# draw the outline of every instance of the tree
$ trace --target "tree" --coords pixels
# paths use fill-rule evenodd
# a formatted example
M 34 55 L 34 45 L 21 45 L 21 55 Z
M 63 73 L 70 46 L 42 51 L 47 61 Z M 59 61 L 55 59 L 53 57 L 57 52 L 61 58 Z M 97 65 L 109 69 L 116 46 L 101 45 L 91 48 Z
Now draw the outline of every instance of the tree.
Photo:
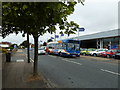
M 53 40 L 52 39 L 48 39 L 47 43 L 48 42 L 52 42 Z
M 20 46 L 24 46 L 26 49 L 28 45 L 27 40 L 26 40 L 24 41 L 20 44 Z
M 3 23 L 2 27 L 3 29 L 2 36 L 4 37 L 10 33 L 16 32 L 15 33 L 17 34 L 19 32 L 23 32 L 23 35 L 27 33 L 30 35 L 32 35 L 34 39 L 35 48 L 34 57 L 34 75 L 38 74 L 37 73 L 37 69 L 38 55 L 38 38 L 41 34 L 42 35 L 48 31 L 50 33 L 52 33 L 56 31 L 56 25 L 59 25 L 60 29 L 65 29 L 64 25 L 69 23 L 67 21 L 67 16 L 73 13 L 74 9 L 74 5 L 75 6 L 77 2 L 43 2 L 22 2 L 24 3 L 16 2 L 6 2 L 4 3 L 3 4 Z M 72 26 L 71 24 L 67 26 Z M 74 29 L 75 31 L 75 28 Z
M 70 23 L 66 22 L 65 25 L 65 32 L 64 33 L 68 35 L 69 38 L 70 34 L 75 34 L 77 30 L 79 27 L 80 26 L 72 21 Z
M 45 42 L 44 41 L 43 46 L 47 46 L 47 43 Z

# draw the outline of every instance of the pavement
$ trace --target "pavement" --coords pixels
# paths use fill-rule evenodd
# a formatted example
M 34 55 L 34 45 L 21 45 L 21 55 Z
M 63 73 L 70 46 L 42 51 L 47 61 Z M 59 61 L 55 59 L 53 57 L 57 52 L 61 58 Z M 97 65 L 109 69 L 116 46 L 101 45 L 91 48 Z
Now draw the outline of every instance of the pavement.
M 2 70 L 2 87 L 3 89 L 8 88 L 49 88 L 51 87 L 49 83 L 48 83 L 46 78 L 39 72 L 39 75 L 35 77 L 33 75 L 33 62 L 29 63 L 27 63 L 27 59 L 25 54 L 24 54 L 22 50 L 18 49 L 18 50 L 15 54 L 11 56 L 11 62 L 4 62 L 4 66 Z

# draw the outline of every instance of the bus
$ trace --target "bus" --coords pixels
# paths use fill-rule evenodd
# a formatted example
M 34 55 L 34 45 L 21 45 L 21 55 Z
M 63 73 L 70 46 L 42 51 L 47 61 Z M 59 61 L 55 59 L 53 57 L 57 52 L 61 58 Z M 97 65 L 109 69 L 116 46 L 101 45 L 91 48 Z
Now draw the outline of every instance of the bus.
M 52 42 L 48 44 L 48 48 L 52 48 L 52 50 L 47 49 L 49 50 L 51 54 L 53 54 L 61 56 L 74 57 L 79 57 L 80 55 L 80 41 L 79 40 L 75 40 L 70 39 L 66 40 L 61 40 L 56 42 Z
M 53 50 L 55 46 L 56 46 L 58 42 L 57 41 L 55 42 L 51 42 L 47 43 L 46 52 L 49 54 L 53 54 Z

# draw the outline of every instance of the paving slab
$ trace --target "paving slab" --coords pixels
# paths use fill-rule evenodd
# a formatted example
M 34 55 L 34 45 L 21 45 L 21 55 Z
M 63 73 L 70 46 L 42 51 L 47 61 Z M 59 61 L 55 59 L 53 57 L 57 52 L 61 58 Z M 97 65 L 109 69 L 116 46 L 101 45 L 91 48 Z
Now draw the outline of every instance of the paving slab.
M 36 77 L 33 77 L 33 67 L 32 63 L 27 63 L 27 59 L 25 55 L 22 50 L 18 50 L 11 58 L 11 62 L 5 62 L 2 75 L 3 76 L 2 79 L 2 84 L 3 82 L 2 86 L 3 90 L 5 88 L 48 88 L 47 80 L 45 80 L 44 76 L 40 75 L 42 74 L 40 72 L 39 74 L 36 79 Z

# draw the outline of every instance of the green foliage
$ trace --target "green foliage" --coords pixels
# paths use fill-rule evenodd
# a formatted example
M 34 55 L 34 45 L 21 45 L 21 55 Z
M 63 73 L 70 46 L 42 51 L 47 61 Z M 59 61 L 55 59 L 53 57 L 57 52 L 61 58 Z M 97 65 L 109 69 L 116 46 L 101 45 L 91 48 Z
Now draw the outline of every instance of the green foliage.
M 4 53 L 4 54 L 8 52 L 8 48 L 0 48 L 0 52 Z
M 52 39 L 48 39 L 47 43 L 48 42 L 52 42 L 53 40 Z
M 68 35 L 69 37 L 70 35 L 71 34 L 75 34 L 77 30 L 79 27 L 79 25 L 78 24 L 73 22 L 72 20 L 70 23 L 66 22 L 65 25 L 65 32 L 64 33 Z
M 13 50 L 15 48 L 13 47 L 9 47 L 10 50 Z
M 27 40 L 26 40 L 24 41 L 20 44 L 20 46 L 24 46 L 26 49 L 28 45 Z
M 19 32 L 19 31 L 24 33 L 29 33 L 30 36 L 31 34 L 35 37 L 42 35 L 48 31 L 50 33 L 55 32 L 56 30 L 56 25 L 59 25 L 61 30 L 65 29 L 64 25 L 67 23 L 67 16 L 73 13 L 74 11 L 74 6 L 78 3 L 76 2 L 66 2 L 68 3 L 62 2 L 3 2 L 2 11 L 3 15 L 1 16 L 3 17 L 2 20 L 3 25 L 1 26 L 3 27 L 2 32 L 2 36 L 5 37 L 11 33 L 14 33 L 14 31 L 17 35 Z M 71 22 L 69 26 L 71 26 L 72 23 Z M 72 28 L 71 32 L 73 30 Z
M 44 41 L 43 46 L 47 46 L 47 43 L 45 42 Z

